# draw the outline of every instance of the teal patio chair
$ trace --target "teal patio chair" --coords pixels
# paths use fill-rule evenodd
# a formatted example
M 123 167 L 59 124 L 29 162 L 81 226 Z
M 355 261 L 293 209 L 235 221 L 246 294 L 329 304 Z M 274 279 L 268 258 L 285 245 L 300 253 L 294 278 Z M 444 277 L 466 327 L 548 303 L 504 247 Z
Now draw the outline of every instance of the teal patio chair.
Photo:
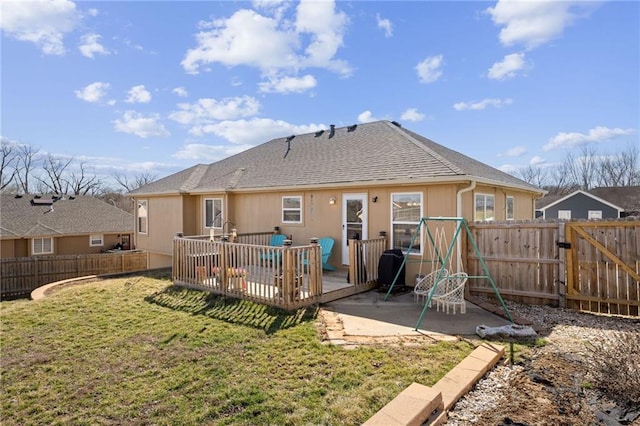
M 283 234 L 275 234 L 271 236 L 269 244 L 272 247 L 279 247 L 283 246 L 284 242 L 287 237 Z M 278 260 L 280 253 L 269 251 L 260 254 L 260 259 L 264 261 L 272 262 Z
M 333 249 L 335 242 L 333 238 L 329 237 L 325 237 L 318 240 L 318 244 L 321 248 L 321 252 L 322 270 L 334 271 L 337 269 L 333 266 L 328 264 L 328 261 Z M 306 257 L 303 261 L 303 265 L 308 266 L 309 261 Z

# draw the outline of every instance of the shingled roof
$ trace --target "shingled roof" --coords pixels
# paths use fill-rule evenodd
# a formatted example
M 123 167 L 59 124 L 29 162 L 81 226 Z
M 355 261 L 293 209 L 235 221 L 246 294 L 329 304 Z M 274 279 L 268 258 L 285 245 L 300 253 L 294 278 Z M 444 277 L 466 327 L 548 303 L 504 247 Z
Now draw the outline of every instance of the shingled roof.
M 322 187 L 352 184 L 389 184 L 473 180 L 490 184 L 513 187 L 538 193 L 543 191 L 517 178 L 441 145 L 389 121 L 378 121 L 370 123 L 330 129 L 323 131 L 274 139 L 235 155 L 208 165 L 197 165 L 134 190 L 129 195 L 143 195 L 234 191 L 302 187 Z
M 83 235 L 113 233 L 132 233 L 134 229 L 134 219 L 133 215 L 96 198 L 88 196 L 76 196 L 72 199 L 67 196 L 54 202 L 50 195 L 36 198 L 32 195 L 25 195 L 19 198 L 11 194 L 0 194 L 0 237 L 4 238 L 41 237 L 50 237 L 69 235 Z
M 611 203 L 621 207 L 628 213 L 636 214 L 640 213 L 640 186 L 629 186 L 625 187 L 598 187 L 589 191 L 590 193 Z

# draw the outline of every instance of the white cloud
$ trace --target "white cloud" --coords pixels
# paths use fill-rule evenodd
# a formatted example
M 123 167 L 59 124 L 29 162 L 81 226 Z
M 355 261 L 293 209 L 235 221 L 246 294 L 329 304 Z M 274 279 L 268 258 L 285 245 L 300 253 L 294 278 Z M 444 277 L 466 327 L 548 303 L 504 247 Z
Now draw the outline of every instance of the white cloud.
M 194 104 L 184 103 L 178 104 L 179 110 L 171 113 L 169 118 L 179 123 L 187 125 L 199 125 L 212 123 L 213 121 L 234 119 L 253 116 L 257 114 L 261 106 L 258 100 L 249 96 L 225 98 L 221 100 L 217 100 L 212 98 L 201 98 Z
M 415 68 L 417 72 L 419 79 L 421 83 L 430 83 L 434 82 L 440 78 L 442 74 L 441 66 L 443 65 L 443 56 L 441 55 L 434 56 L 428 57 L 418 64 Z
M 94 82 L 84 87 L 83 89 L 74 91 L 76 97 L 85 101 L 94 103 L 99 102 L 106 96 L 107 92 L 110 87 L 110 83 L 98 82 Z
M 351 70 L 347 63 L 333 58 L 343 43 L 343 35 L 349 20 L 344 13 L 335 11 L 335 3 L 331 1 L 312 1 L 302 0 L 296 8 L 295 23 L 283 18 L 279 12 L 274 17 L 264 16 L 253 10 L 241 9 L 228 18 L 201 23 L 201 30 L 196 36 L 197 46 L 187 51 L 181 64 L 187 73 L 198 74 L 202 67 L 217 63 L 227 66 L 245 65 L 259 68 L 265 76 L 294 72 L 307 67 L 317 67 L 331 70 L 344 75 L 349 75 Z M 286 7 L 278 9 L 283 12 Z M 273 1 L 269 5 L 277 5 Z
M 142 138 L 152 137 L 155 136 L 164 137 L 169 136 L 169 133 L 160 121 L 160 116 L 157 114 L 144 115 L 133 111 L 125 111 L 122 118 L 114 121 L 114 129 L 119 132 L 133 134 Z
M 215 162 L 252 147 L 249 145 L 223 145 L 191 144 L 187 144 L 174 154 L 173 157 L 180 159 L 192 160 L 200 162 Z
M 188 94 L 187 90 L 183 87 L 177 87 L 173 89 L 172 92 L 173 93 L 180 97 L 187 97 L 188 95 Z
M 464 102 L 460 102 L 453 105 L 453 108 L 458 111 L 469 110 L 483 110 L 490 106 L 497 108 L 500 108 L 505 105 L 509 105 L 513 103 L 512 99 L 509 98 L 503 99 L 488 98 L 481 101 Z
M 95 54 L 107 55 L 111 53 L 100 43 L 101 35 L 97 34 L 89 33 L 91 34 L 86 34 L 81 37 L 81 41 L 79 47 L 79 49 L 82 55 L 89 58 L 94 58 Z
M 485 11 L 490 14 L 494 23 L 502 27 L 499 36 L 501 43 L 506 46 L 511 46 L 517 44 L 522 44 L 528 49 L 532 49 L 561 36 L 565 28 L 572 24 L 579 18 L 588 16 L 593 9 L 598 6 L 597 2 L 573 1 L 568 0 L 560 1 L 555 0 L 535 1 L 519 1 L 499 0 L 494 7 L 487 8 Z
M 425 114 L 421 113 L 416 109 L 418 108 L 409 108 L 401 114 L 401 119 L 403 120 L 415 122 L 421 121 L 425 119 Z
M 501 155 L 501 156 L 508 157 L 519 157 L 525 154 L 527 151 L 526 147 L 522 146 L 516 146 L 512 148 L 511 148 Z
M 589 130 L 587 134 L 575 132 L 561 132 L 549 139 L 549 142 L 543 146 L 543 150 L 547 151 L 558 148 L 569 148 L 593 142 L 604 142 L 617 137 L 629 135 L 635 133 L 635 129 L 608 128 L 608 127 L 599 126 Z
M 542 165 L 546 163 L 546 159 L 542 158 L 544 157 L 537 156 L 535 156 L 531 158 L 529 162 L 531 166 L 538 166 Z
M 367 110 L 358 115 L 358 122 L 363 123 L 378 121 L 379 119 L 374 117 L 371 111 Z
M 511 78 L 516 76 L 518 71 L 522 70 L 525 66 L 525 53 L 513 53 L 505 56 L 501 62 L 494 63 L 488 72 L 487 77 L 491 79 L 500 80 L 507 78 Z
M 376 14 L 377 25 L 379 29 L 385 30 L 384 31 L 387 38 L 391 37 L 393 33 L 393 25 L 389 19 L 382 19 L 379 14 Z
M 254 146 L 263 142 L 269 140 L 287 135 L 308 133 L 328 128 L 327 126 L 314 124 L 306 125 L 294 125 L 283 121 L 264 118 L 254 118 L 249 120 L 222 121 L 218 123 L 201 126 L 194 128 L 191 133 L 198 136 L 205 134 L 214 134 L 227 140 L 235 144 Z
M 260 83 L 259 88 L 261 92 L 270 93 L 300 93 L 313 88 L 316 87 L 317 83 L 316 79 L 311 75 L 306 75 L 302 77 L 286 77 L 280 78 L 274 77 L 269 79 L 269 81 Z
M 128 96 L 125 102 L 130 103 L 149 103 L 152 97 L 150 92 L 146 90 L 144 85 L 139 85 L 131 88 L 128 93 Z
M 74 2 L 66 0 L 55 0 L 53 1 L 40 1 L 36 3 L 29 1 L 2 1 L 2 13 L 0 13 L 0 27 L 6 35 L 15 39 L 34 43 L 41 49 L 44 54 L 63 55 L 66 51 L 63 40 L 65 35 L 73 31 L 80 22 L 81 16 L 77 10 Z

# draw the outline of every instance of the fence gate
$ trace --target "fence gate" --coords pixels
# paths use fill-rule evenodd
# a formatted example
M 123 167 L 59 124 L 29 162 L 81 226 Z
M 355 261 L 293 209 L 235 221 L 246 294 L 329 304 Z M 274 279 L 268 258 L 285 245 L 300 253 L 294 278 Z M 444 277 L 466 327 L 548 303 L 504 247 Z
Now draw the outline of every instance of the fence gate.
M 567 308 L 602 313 L 638 316 L 640 307 L 640 228 L 637 221 L 590 221 L 588 222 L 565 222 L 565 243 L 560 245 L 565 253 L 567 286 L 566 296 Z

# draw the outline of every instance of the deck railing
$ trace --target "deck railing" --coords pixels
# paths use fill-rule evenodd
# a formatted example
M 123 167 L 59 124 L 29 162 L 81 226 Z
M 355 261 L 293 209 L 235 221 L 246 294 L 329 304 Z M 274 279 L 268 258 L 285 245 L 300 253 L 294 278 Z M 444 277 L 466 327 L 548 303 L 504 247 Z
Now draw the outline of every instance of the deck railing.
M 176 236 L 174 240 L 173 280 L 177 284 L 206 290 L 211 292 L 254 301 L 288 309 L 294 309 L 318 302 L 322 293 L 322 276 L 321 249 L 316 240 L 305 246 L 296 246 L 286 245 L 281 247 L 214 240 L 197 237 L 184 237 Z M 271 233 L 258 233 L 251 237 L 238 236 L 238 241 L 254 239 L 261 242 L 270 238 Z
M 382 236 L 378 238 L 367 240 L 349 240 L 349 274 L 350 280 L 356 287 L 365 285 L 369 286 L 377 283 L 378 275 L 378 268 L 379 260 L 382 254 L 386 249 L 387 242 L 386 237 Z

